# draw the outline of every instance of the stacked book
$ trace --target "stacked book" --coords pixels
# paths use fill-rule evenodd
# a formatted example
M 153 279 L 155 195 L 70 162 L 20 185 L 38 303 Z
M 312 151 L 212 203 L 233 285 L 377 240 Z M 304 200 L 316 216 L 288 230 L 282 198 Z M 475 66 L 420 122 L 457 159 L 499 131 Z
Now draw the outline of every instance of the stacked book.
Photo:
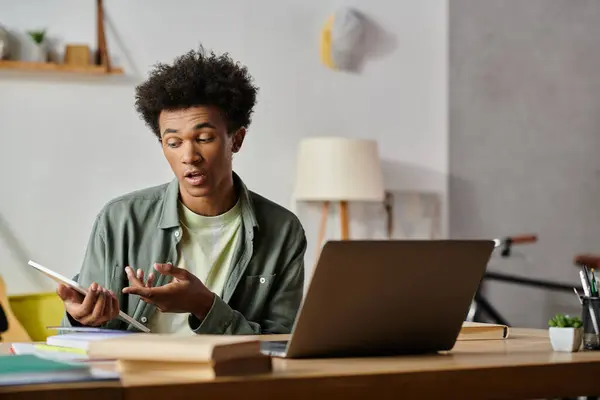
M 193 376 L 209 378 L 223 376 L 230 376 L 268 373 L 272 371 L 272 358 L 261 353 L 260 340 L 255 336 L 196 335 L 185 336 L 137 333 L 130 335 L 106 340 L 91 342 L 88 348 L 88 355 L 90 360 L 99 359 L 115 359 L 117 363 L 117 370 L 121 373 L 149 374 L 156 373 L 163 375 L 171 373 L 182 374 L 193 371 Z
M 261 354 L 260 341 L 257 336 L 201 335 L 168 335 L 140 333 L 89 328 L 69 328 L 69 332 L 48 337 L 45 344 L 29 343 L 16 343 L 11 346 L 13 354 L 34 356 L 55 361 L 95 365 L 105 362 L 116 364 L 117 373 L 150 373 L 154 371 L 163 373 L 193 371 L 195 376 L 212 377 L 266 373 L 272 370 L 271 357 Z

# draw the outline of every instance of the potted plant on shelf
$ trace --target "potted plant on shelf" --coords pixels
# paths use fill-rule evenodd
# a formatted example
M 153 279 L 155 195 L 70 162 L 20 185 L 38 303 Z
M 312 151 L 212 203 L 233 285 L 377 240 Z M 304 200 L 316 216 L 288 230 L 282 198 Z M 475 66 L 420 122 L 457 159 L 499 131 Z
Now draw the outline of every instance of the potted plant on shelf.
M 581 346 L 583 333 L 582 322 L 579 317 L 572 317 L 562 314 L 558 314 L 549 320 L 549 335 L 552 346 L 555 351 L 568 352 L 577 352 Z
M 46 30 L 31 30 L 27 32 L 28 42 L 25 48 L 21 57 L 22 61 L 35 62 L 47 62 L 46 35 Z

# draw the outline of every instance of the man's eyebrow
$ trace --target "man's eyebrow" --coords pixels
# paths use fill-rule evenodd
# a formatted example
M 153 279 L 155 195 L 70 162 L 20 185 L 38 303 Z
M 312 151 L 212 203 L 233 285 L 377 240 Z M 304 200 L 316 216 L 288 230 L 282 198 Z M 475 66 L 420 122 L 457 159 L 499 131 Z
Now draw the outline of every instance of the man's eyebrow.
M 216 127 L 210 123 L 208 122 L 205 122 L 197 124 L 194 128 L 195 129 L 209 128 L 216 129 Z
M 204 123 L 200 123 L 195 126 L 194 125 L 194 130 L 197 130 L 205 128 L 209 128 L 216 129 L 216 127 L 210 123 L 208 122 L 202 122 Z M 163 135 L 165 135 L 169 133 L 176 133 L 179 131 L 178 130 L 170 128 L 168 128 L 164 130 Z

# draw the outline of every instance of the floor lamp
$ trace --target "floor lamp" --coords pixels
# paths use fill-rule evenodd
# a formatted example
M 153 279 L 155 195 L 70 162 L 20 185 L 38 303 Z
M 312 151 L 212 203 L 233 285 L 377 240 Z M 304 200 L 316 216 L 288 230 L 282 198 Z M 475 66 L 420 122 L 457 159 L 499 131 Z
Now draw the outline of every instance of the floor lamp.
M 324 241 L 330 204 L 335 203 L 339 204 L 341 239 L 346 240 L 350 239 L 349 224 L 348 202 L 369 201 L 384 202 L 385 196 L 381 166 L 378 151 L 377 141 L 372 140 L 335 137 L 315 137 L 302 140 L 298 149 L 296 177 L 294 196 L 295 200 L 321 202 L 321 219 L 317 244 L 317 257 Z

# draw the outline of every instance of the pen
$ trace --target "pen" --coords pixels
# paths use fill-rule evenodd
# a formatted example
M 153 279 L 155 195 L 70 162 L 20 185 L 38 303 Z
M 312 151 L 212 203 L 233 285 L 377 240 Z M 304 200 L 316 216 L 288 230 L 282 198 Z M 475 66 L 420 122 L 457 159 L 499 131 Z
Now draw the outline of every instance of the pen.
M 585 296 L 589 298 L 590 296 L 590 287 L 588 286 L 589 282 L 589 278 L 584 271 L 579 271 L 580 277 L 582 284 Z M 594 329 L 595 334 L 600 334 L 600 330 L 596 316 L 591 304 L 588 304 L 589 311 L 592 322 Z
M 580 278 L 582 285 L 583 290 L 586 297 L 590 297 L 591 296 L 590 292 L 590 288 L 588 284 L 588 280 L 586 278 L 585 272 L 583 271 L 579 271 Z
M 589 289 L 589 295 L 587 296 L 593 296 L 595 295 L 594 291 L 590 277 L 589 269 L 588 267 L 584 265 L 583 267 L 585 279 L 586 279 L 587 285 Z
M 590 292 L 593 297 L 597 296 L 597 293 L 595 284 L 593 276 L 593 274 L 590 279 Z

